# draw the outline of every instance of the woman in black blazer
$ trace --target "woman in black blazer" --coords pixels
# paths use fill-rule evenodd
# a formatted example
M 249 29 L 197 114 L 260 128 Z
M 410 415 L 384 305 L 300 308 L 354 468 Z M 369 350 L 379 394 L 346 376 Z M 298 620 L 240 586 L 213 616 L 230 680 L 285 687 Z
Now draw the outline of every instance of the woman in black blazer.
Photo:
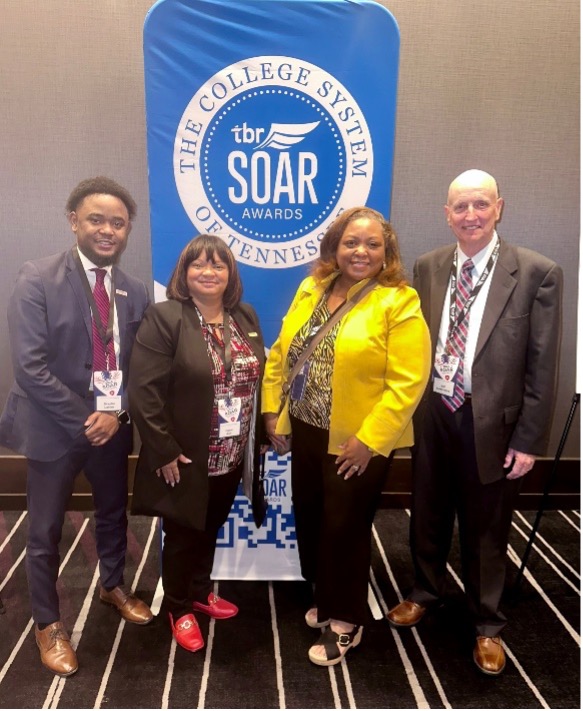
M 243 475 L 245 490 L 254 492 L 256 523 L 260 525 L 264 514 L 261 482 L 259 476 L 258 400 L 264 364 L 264 346 L 256 313 L 250 305 L 240 303 L 242 287 L 234 256 L 224 242 L 213 235 L 200 235 L 183 249 L 167 289 L 168 300 L 149 307 L 138 331 L 131 359 L 129 386 L 130 411 L 143 440 L 135 475 L 132 512 L 162 516 L 165 535 L 162 557 L 163 603 L 176 643 L 192 652 L 205 646 L 193 611 L 198 611 L 220 620 L 238 613 L 237 606 L 214 595 L 210 578 L 218 533 L 228 515 Z

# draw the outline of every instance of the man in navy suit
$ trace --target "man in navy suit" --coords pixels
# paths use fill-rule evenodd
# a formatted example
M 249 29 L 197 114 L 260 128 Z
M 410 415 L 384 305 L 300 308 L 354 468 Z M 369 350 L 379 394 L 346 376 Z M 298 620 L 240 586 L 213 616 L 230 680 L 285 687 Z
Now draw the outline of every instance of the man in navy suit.
M 72 192 L 66 204 L 67 217 L 77 242 L 70 251 L 23 264 L 8 306 L 8 321 L 15 380 L 0 420 L 0 442 L 27 457 L 27 504 L 29 519 L 26 564 L 36 639 L 44 666 L 64 677 L 78 670 L 77 658 L 60 618 L 56 586 L 60 560 L 59 549 L 65 512 L 76 476 L 83 470 L 92 487 L 95 515 L 96 543 L 100 569 L 100 600 L 117 608 L 126 621 L 144 625 L 153 619 L 149 607 L 124 586 L 123 574 L 126 554 L 127 457 L 131 450 L 131 427 L 126 413 L 124 387 L 127 383 L 129 360 L 135 334 L 150 299 L 144 283 L 125 274 L 116 265 L 126 247 L 137 205 L 127 190 L 109 178 L 99 177 L 82 181 Z M 100 302 L 105 302 L 105 312 L 99 315 Z
M 514 506 L 522 478 L 531 470 L 537 457 L 546 452 L 555 395 L 561 332 L 562 271 L 557 264 L 536 252 L 509 244 L 498 236 L 496 229 L 504 205 L 494 178 L 482 170 L 466 170 L 450 184 L 444 213 L 457 244 L 441 247 L 417 259 L 414 270 L 414 281 L 431 334 L 433 355 L 433 375 L 415 419 L 411 536 L 411 547 L 416 579 L 409 597 L 387 613 L 389 621 L 396 627 L 411 627 L 443 599 L 447 574 L 446 566 L 456 513 L 459 527 L 463 583 L 476 634 L 473 659 L 482 673 L 498 676 L 505 667 L 505 654 L 500 634 L 507 621 L 500 608 L 506 570 L 506 553 Z

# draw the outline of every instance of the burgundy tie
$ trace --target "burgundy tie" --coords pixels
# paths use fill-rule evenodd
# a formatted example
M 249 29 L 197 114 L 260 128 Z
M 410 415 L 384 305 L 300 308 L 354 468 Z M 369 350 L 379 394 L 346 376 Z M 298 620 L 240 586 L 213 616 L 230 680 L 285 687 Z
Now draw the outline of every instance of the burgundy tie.
M 116 362 L 113 336 L 105 348 L 94 318 L 92 319 L 93 351 L 93 371 L 116 370 Z M 110 304 L 110 300 L 105 287 L 104 281 L 106 269 L 95 268 L 96 282 L 94 287 L 93 294 L 99 313 L 103 328 L 107 329 L 109 317 Z M 107 352 L 108 360 L 106 357 Z
M 465 349 L 469 325 L 469 309 L 459 324 L 451 333 L 446 344 L 446 352 L 459 358 L 459 365 L 454 377 L 454 390 L 452 396 L 442 395 L 442 400 L 451 412 L 455 412 L 465 401 L 464 382 L 464 363 Z M 474 265 L 470 258 L 463 263 L 457 284 L 455 308 L 457 316 L 461 313 L 472 292 L 473 286 L 471 273 Z

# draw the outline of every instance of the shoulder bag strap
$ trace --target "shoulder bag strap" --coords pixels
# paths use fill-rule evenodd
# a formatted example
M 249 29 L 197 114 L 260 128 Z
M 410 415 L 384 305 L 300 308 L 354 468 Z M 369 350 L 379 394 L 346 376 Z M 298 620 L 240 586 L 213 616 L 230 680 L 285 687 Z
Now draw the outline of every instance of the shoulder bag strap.
M 378 284 L 377 279 L 371 279 L 368 284 L 341 305 L 320 328 L 313 337 L 308 345 L 300 355 L 294 366 L 291 370 L 286 381 L 282 387 L 282 407 L 291 387 L 292 382 L 316 347 L 333 327 L 347 313 L 368 293 Z

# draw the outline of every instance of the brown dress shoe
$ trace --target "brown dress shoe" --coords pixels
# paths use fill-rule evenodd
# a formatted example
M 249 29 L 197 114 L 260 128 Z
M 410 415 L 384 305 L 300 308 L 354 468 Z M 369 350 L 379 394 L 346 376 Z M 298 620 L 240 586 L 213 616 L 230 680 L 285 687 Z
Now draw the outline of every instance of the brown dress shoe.
M 126 621 L 136 624 L 145 625 L 152 621 L 153 615 L 149 607 L 132 593 L 119 585 L 109 592 L 102 586 L 100 588 L 100 600 L 104 603 L 115 607 Z
M 78 669 L 78 664 L 76 655 L 70 643 L 69 637 L 66 632 L 61 622 L 57 621 L 49 625 L 41 631 L 35 624 L 35 637 L 37 645 L 40 651 L 41 661 L 50 671 L 62 677 L 66 677 L 75 673 Z
M 478 636 L 476 640 L 473 656 L 475 663 L 482 672 L 489 675 L 498 675 L 504 670 L 506 662 L 505 653 L 502 644 L 501 637 L 492 637 Z
M 411 627 L 416 625 L 423 617 L 427 611 L 427 607 L 415 602 L 405 599 L 387 613 L 387 617 L 390 623 L 396 627 Z

